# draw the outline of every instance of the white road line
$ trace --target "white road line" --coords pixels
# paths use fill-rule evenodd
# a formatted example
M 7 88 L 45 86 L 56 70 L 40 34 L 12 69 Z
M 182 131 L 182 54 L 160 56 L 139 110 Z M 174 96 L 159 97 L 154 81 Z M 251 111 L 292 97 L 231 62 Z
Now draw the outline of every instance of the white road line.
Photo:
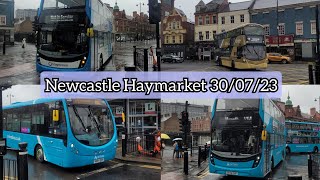
M 93 171 L 82 174 L 76 177 L 76 179 L 82 179 L 93 175 L 96 174 L 106 171 L 110 170 L 111 169 L 117 168 L 125 165 L 124 163 L 120 163 L 109 167 L 104 168 L 95 170 Z

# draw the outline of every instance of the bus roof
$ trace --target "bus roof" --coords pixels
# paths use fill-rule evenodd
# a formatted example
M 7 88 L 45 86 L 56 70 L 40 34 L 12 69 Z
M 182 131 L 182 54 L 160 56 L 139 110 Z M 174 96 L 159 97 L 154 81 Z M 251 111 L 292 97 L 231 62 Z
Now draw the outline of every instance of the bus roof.
M 320 127 L 320 123 L 308 122 L 304 122 L 290 121 L 286 121 L 286 123 L 299 124 L 305 124 L 309 125 L 307 124 L 314 125 L 319 125 Z
M 38 99 L 30 101 L 24 102 L 19 102 L 11 104 L 12 105 L 4 106 L 3 110 L 4 109 L 9 109 L 21 107 L 26 106 L 38 104 L 51 102 L 59 100 L 63 100 L 61 99 L 52 99 L 44 98 L 42 99 Z
M 221 33 L 218 33 L 214 36 L 220 36 L 218 35 L 224 34 L 237 29 L 242 28 L 243 28 L 250 25 L 251 26 L 257 26 L 264 27 L 260 24 L 254 23 L 247 23 L 242 25 L 241 25 L 235 28 L 229 30 Z

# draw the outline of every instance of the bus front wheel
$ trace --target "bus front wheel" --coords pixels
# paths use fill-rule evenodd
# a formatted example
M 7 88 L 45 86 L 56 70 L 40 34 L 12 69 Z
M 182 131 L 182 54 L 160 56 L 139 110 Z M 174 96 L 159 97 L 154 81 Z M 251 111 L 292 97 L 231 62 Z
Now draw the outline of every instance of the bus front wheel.
M 35 151 L 35 156 L 37 160 L 38 161 L 42 163 L 43 161 L 44 163 L 44 158 L 43 147 L 42 149 L 41 145 L 37 145 Z
M 318 147 L 314 147 L 314 151 L 312 152 L 317 153 L 318 153 Z

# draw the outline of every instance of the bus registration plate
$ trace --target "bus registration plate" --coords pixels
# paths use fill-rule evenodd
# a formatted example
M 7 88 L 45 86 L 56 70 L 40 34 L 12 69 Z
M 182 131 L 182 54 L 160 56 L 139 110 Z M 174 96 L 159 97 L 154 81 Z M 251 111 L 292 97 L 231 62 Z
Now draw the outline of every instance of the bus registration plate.
M 226 175 L 238 175 L 238 172 L 226 171 Z
M 94 164 L 104 162 L 104 158 L 99 158 L 94 160 Z

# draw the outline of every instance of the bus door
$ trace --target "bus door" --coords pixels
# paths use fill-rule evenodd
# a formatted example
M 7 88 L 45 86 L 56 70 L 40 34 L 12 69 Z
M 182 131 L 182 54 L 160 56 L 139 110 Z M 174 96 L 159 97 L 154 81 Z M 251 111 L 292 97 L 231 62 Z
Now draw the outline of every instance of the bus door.
M 264 167 L 265 173 L 266 173 L 270 172 L 271 162 L 271 148 L 270 139 L 270 135 L 268 132 L 267 136 L 267 140 L 265 142 L 264 157 Z

